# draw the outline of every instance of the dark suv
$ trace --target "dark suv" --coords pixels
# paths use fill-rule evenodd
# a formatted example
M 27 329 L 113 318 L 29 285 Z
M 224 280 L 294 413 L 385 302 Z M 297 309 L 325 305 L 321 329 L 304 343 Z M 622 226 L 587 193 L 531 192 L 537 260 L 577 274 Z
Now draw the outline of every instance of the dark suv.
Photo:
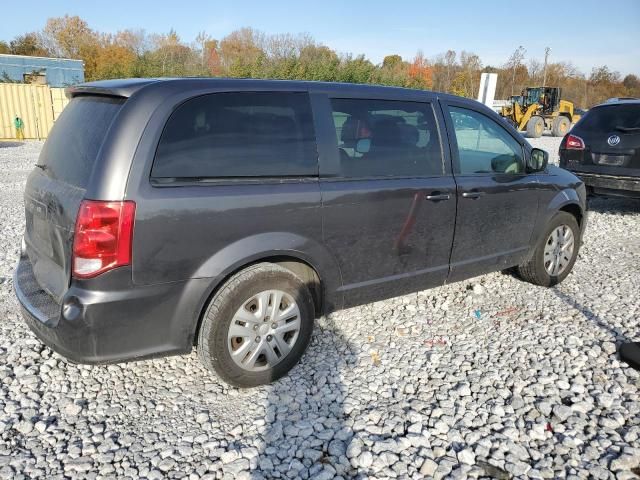
M 562 140 L 560 148 L 560 166 L 574 172 L 584 181 L 590 194 L 633 197 L 640 199 L 640 99 L 614 99 L 590 109 L 587 113 Z
M 585 226 L 585 190 L 582 182 L 570 173 L 547 164 L 547 153 L 532 147 L 493 112 L 476 101 L 418 90 L 331 83 L 212 79 L 148 79 L 89 83 L 68 90 L 71 101 L 56 123 L 26 184 L 26 233 L 14 285 L 29 327 L 50 347 L 78 363 L 104 363 L 189 352 L 195 345 L 204 364 L 233 385 L 252 386 L 279 378 L 295 365 L 308 345 L 315 317 L 324 313 L 517 266 L 523 279 L 545 287 L 562 281 L 573 268 Z

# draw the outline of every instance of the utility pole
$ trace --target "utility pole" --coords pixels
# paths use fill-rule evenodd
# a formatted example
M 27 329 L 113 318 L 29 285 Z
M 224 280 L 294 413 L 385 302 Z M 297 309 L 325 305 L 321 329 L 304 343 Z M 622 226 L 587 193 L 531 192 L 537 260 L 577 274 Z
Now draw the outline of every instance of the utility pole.
M 545 50 L 544 68 L 543 71 L 543 83 L 542 87 L 544 88 L 546 85 L 546 78 L 547 70 L 548 58 L 551 50 L 550 47 L 546 47 Z

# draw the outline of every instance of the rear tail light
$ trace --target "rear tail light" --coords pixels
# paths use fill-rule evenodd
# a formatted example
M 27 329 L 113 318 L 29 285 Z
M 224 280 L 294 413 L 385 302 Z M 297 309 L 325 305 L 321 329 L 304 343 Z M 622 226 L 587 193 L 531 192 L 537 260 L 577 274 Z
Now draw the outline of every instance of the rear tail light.
M 585 144 L 582 138 L 571 134 L 567 136 L 566 145 L 566 149 L 571 150 L 584 150 L 585 148 Z
M 83 200 L 80 206 L 73 241 L 73 250 L 72 269 L 74 278 L 91 278 L 114 268 L 131 264 L 131 250 L 136 204 L 131 201 L 105 201 Z

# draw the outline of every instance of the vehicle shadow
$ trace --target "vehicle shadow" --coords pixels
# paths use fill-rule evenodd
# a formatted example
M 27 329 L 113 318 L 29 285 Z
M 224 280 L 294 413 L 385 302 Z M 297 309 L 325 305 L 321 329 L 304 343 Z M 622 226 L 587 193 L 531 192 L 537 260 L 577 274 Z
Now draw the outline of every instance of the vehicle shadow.
M 16 141 L 0 141 L 0 148 L 20 147 L 20 146 L 24 145 L 24 142 Z
M 346 456 L 346 450 L 353 435 L 352 429 L 345 423 L 348 416 L 345 410 L 346 391 L 343 379 L 349 364 L 357 360 L 350 344 L 339 331 L 331 318 L 324 317 L 317 321 L 309 348 L 299 364 L 285 377 L 270 386 L 265 417 L 264 444 L 259 450 L 256 468 L 251 471 L 251 479 L 268 479 L 276 477 L 303 478 L 332 478 L 336 476 L 351 478 L 355 474 Z
M 634 199 L 618 197 L 589 197 L 588 204 L 588 211 L 592 211 L 600 213 L 613 214 L 636 214 L 640 213 L 640 199 Z
M 618 344 L 631 341 L 625 334 L 601 318 L 590 309 L 562 291 L 556 287 L 551 289 L 554 294 L 567 305 L 578 310 L 585 318 L 595 324 L 613 338 L 611 340 Z

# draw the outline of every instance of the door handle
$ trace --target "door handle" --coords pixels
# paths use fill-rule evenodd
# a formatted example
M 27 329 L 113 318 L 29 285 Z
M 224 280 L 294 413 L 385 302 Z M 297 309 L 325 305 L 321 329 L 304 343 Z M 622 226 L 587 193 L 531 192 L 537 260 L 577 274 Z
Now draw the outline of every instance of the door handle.
M 426 199 L 432 201 L 438 201 L 449 200 L 450 198 L 450 194 L 443 194 L 436 193 L 432 194 L 429 194 L 425 196 Z
M 485 192 L 475 191 L 471 192 L 466 192 L 462 193 L 462 197 L 467 198 L 475 199 L 479 198 L 485 194 Z

